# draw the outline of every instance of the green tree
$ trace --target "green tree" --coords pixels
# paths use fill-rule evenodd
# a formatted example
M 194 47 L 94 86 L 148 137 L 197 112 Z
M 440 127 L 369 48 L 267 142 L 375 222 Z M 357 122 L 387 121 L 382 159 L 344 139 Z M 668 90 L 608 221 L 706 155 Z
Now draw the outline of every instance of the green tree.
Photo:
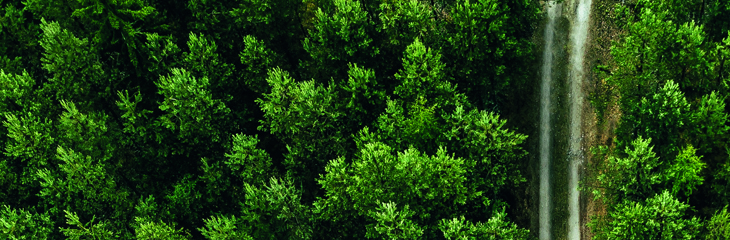
M 299 59 L 306 55 L 300 44 L 291 44 L 300 42 L 306 33 L 302 19 L 307 13 L 302 1 L 290 0 L 278 0 L 274 1 L 254 0 L 221 1 L 216 0 L 189 0 L 186 6 L 192 15 L 192 19 L 187 24 L 190 29 L 210 36 L 224 51 L 220 56 L 231 64 L 237 57 L 236 53 L 245 48 L 251 43 L 240 40 L 246 36 L 251 36 L 268 44 L 273 51 L 288 54 L 289 58 L 279 59 L 278 65 L 287 70 L 292 70 L 297 67 Z M 239 66 L 241 68 L 262 66 Z
M 530 61 L 532 44 L 529 39 L 531 32 L 529 25 L 537 20 L 539 9 L 533 2 L 522 0 L 499 1 L 493 0 L 458 0 L 448 7 L 448 14 L 443 15 L 446 31 L 439 33 L 443 45 L 442 49 L 448 62 L 448 74 L 460 88 L 476 105 L 491 108 L 502 105 L 510 87 L 528 77 L 523 69 L 527 67 Z
M 81 222 L 79 217 L 75 213 L 64 210 L 67 221 L 66 223 L 71 227 L 65 228 L 61 228 L 61 232 L 69 239 L 77 240 L 84 239 L 92 239 L 97 240 L 116 238 L 120 236 L 109 228 L 109 223 L 105 221 L 99 221 L 95 223 L 95 219 L 93 216 L 88 223 L 85 224 Z
M 639 1 L 619 3 L 615 11 L 623 34 L 610 49 L 616 67 L 608 71 L 607 86 L 618 96 L 621 117 L 615 136 L 615 147 L 610 151 L 604 146 L 596 178 L 591 180 L 595 185 L 591 188 L 596 196 L 606 202 L 607 214 L 602 219 L 592 222 L 591 226 L 598 239 L 628 238 L 655 239 L 684 238 L 699 238 L 698 219 L 708 219 L 722 226 L 722 218 L 718 210 L 727 204 L 726 183 L 727 141 L 726 80 L 728 75 L 725 62 L 727 58 L 727 25 L 718 21 L 727 17 L 727 4 L 720 1 Z M 652 210 L 669 210 L 666 215 L 653 215 Z M 706 231 L 702 228 L 702 236 L 710 236 Z M 711 218 L 713 211 L 719 217 Z
M 712 88 L 719 83 L 712 68 L 718 65 L 715 54 L 710 50 L 711 45 L 706 41 L 703 32 L 703 26 L 691 22 L 682 24 L 678 24 L 669 20 L 671 13 L 666 10 L 656 10 L 646 7 L 638 10 L 638 16 L 629 15 L 626 27 L 627 34 L 618 42 L 612 46 L 611 52 L 618 66 L 607 80 L 616 87 L 621 96 L 621 102 L 622 108 L 627 108 L 640 102 L 643 97 L 648 97 L 655 93 L 670 80 L 678 84 L 680 90 L 688 94 L 691 99 L 711 92 Z M 618 11 L 628 11 L 626 8 Z
M 696 150 L 690 145 L 681 151 L 679 154 L 671 164 L 665 171 L 664 181 L 667 181 L 667 188 L 671 188 L 672 195 L 676 196 L 680 196 L 680 193 L 688 198 L 692 193 L 700 185 L 704 182 L 704 179 L 700 172 L 705 168 L 706 164 L 701 160 L 701 156 L 696 156 Z
M 53 75 L 44 86 L 44 90 L 59 100 L 66 100 L 73 101 L 80 105 L 82 109 L 89 109 L 91 104 L 100 102 L 101 98 L 108 97 L 108 92 L 102 91 L 112 83 L 102 81 L 105 76 L 100 63 L 98 53 L 90 44 L 88 40 L 84 38 L 80 39 L 75 37 L 72 33 L 65 29 L 61 28 L 58 22 L 48 22 L 42 20 L 41 28 L 44 33 L 40 43 L 45 51 L 42 58 L 43 68 Z
M 0 237 L 13 240 L 30 239 L 46 239 L 51 232 L 53 225 L 48 214 L 47 213 L 41 214 L 34 213 L 31 211 L 13 209 L 6 205 L 4 205 L 0 211 Z
M 380 54 L 376 56 L 377 60 L 376 65 L 371 67 L 382 74 L 383 82 L 387 84 L 393 79 L 393 74 L 400 70 L 402 63 L 398 57 L 402 56 L 407 47 L 417 38 L 429 46 L 433 46 L 440 40 L 436 34 L 439 30 L 438 22 L 434 14 L 433 6 L 424 1 L 410 0 L 405 1 L 379 1 L 379 7 L 377 10 L 378 18 L 374 20 L 377 32 L 373 37 L 375 42 L 379 46 L 378 50 Z
M 201 181 L 199 186 L 206 202 L 214 206 L 215 211 L 231 212 L 232 213 L 240 211 L 239 204 L 245 200 L 245 184 L 257 185 L 266 183 L 271 177 L 278 176 L 272 166 L 272 160 L 268 153 L 260 149 L 256 148 L 259 143 L 258 136 L 248 136 L 240 134 L 233 135 L 232 149 L 226 155 L 226 159 L 206 158 L 201 158 L 203 174 L 198 177 Z
M 714 90 L 712 93 L 702 96 L 697 108 L 692 114 L 691 122 L 693 123 L 692 136 L 693 142 L 698 146 L 698 150 L 703 153 L 716 153 L 721 152 L 730 127 L 726 126 L 729 114 L 725 112 L 725 102 Z
M 313 234 L 311 223 L 311 207 L 301 203 L 301 190 L 295 189 L 292 180 L 283 180 L 271 177 L 269 183 L 260 188 L 253 185 L 245 184 L 246 197 L 245 206 L 242 218 L 244 227 L 243 230 L 251 234 L 254 239 L 270 238 L 281 239 L 310 239 Z
M 705 224 L 707 229 L 705 237 L 707 239 L 726 239 L 730 238 L 730 213 L 727 212 L 728 207 L 726 206 L 722 209 L 717 211 Z
M 141 240 L 164 239 L 183 240 L 188 238 L 180 234 L 181 231 L 174 229 L 175 228 L 164 223 L 160 223 L 145 221 L 141 219 L 137 219 L 138 225 L 139 223 L 139 228 L 135 229 L 136 233 L 136 238 Z
M 594 229 L 601 229 L 595 236 L 596 239 L 691 239 L 699 237 L 699 232 L 701 224 L 699 219 L 695 218 L 687 218 L 686 212 L 690 206 L 675 199 L 667 190 L 652 197 L 640 202 L 628 201 L 623 202 L 617 205 L 610 210 L 606 219 L 596 221 L 592 221 L 590 225 Z
M 721 205 L 719 206 L 730 204 L 730 192 L 727 191 L 730 190 L 730 158 L 726 158 L 724 162 L 717 165 L 719 166 L 712 171 L 712 178 L 709 183 L 707 187 L 712 194 L 711 196 L 717 199 L 712 199 L 715 204 L 713 205 Z
M 185 143 L 197 144 L 205 141 L 220 142 L 224 140 L 220 130 L 225 122 L 221 121 L 230 110 L 225 105 L 220 99 L 214 99 L 209 88 L 210 84 L 208 77 L 197 78 L 193 76 L 187 71 L 183 69 L 171 69 L 172 74 L 167 76 L 161 76 L 159 82 L 156 83 L 159 89 L 158 93 L 164 96 L 164 100 L 158 108 L 166 113 L 158 119 L 157 124 L 174 132 L 177 133 L 177 137 Z
M 159 210 L 153 196 L 149 196 L 146 198 L 141 198 L 135 207 L 136 211 L 134 219 L 134 223 L 131 224 L 134 229 L 136 239 L 189 239 L 189 233 L 185 234 L 182 229 L 176 229 L 175 224 L 174 223 L 170 224 L 161 221 L 161 217 L 157 211 Z
M 311 56 L 313 62 L 307 63 L 302 67 L 312 68 L 312 76 L 316 79 L 326 80 L 332 77 L 336 79 L 344 79 L 348 63 L 355 63 L 368 68 L 372 68 L 374 58 L 379 52 L 379 47 L 375 44 L 372 36 L 376 30 L 371 18 L 360 1 L 344 0 L 333 0 L 336 12 L 326 12 L 320 9 L 316 12 L 314 24 L 315 30 L 311 30 L 308 37 L 303 41 L 303 47 Z
M 268 70 L 275 67 L 277 62 L 280 62 L 280 56 L 268 48 L 264 42 L 251 35 L 248 35 L 243 38 L 245 45 L 244 49 L 240 53 L 240 61 L 245 67 L 245 75 L 242 79 L 246 82 L 246 86 L 255 92 L 261 94 L 269 92 L 270 88 L 266 80 Z
M 687 197 L 703 183 L 704 179 L 701 173 L 705 166 L 700 157 L 695 155 L 696 151 L 691 145 L 685 148 L 674 159 L 662 160 L 655 154 L 651 145 L 651 139 L 644 139 L 640 137 L 631 142 L 631 147 L 626 147 L 621 155 L 608 157 L 606 165 L 601 168 L 602 173 L 598 174 L 596 180 L 598 184 L 597 188 L 593 190 L 595 196 L 602 198 L 609 204 L 617 204 L 624 201 L 640 201 L 663 191 L 669 191 L 675 199 L 681 195 Z
M 189 52 L 183 52 L 183 60 L 185 68 L 189 70 L 192 75 L 198 78 L 209 78 L 210 90 L 211 94 L 215 94 L 214 98 L 221 99 L 227 102 L 231 100 L 233 92 L 228 91 L 228 89 L 235 89 L 235 84 L 231 76 L 233 72 L 233 66 L 222 61 L 218 53 L 218 47 L 215 42 L 208 37 L 202 34 L 197 35 L 191 32 L 187 44 Z
M 231 217 L 219 216 L 214 216 L 209 219 L 204 220 L 206 224 L 205 228 L 199 229 L 206 238 L 212 240 L 232 240 L 237 239 L 252 240 L 253 238 L 246 233 L 237 231 L 237 221 L 235 216 Z
M 54 21 L 59 21 L 63 28 L 74 28 L 76 34 L 82 34 L 90 37 L 96 50 L 106 50 L 112 48 L 120 47 L 125 50 L 124 55 L 126 60 L 137 68 L 140 64 L 140 52 L 145 30 L 162 30 L 166 28 L 165 24 L 161 24 L 162 17 L 158 13 L 155 8 L 140 0 L 114 1 L 91 1 L 87 0 L 75 1 L 63 1 L 31 0 L 24 3 L 29 11 L 39 16 L 44 16 Z
M 381 234 L 388 235 L 387 226 L 390 217 L 407 218 L 414 214 L 419 218 L 414 220 L 413 234 L 419 232 L 417 225 L 425 226 L 434 225 L 441 218 L 449 217 L 449 213 L 464 204 L 470 194 L 466 185 L 466 171 L 470 166 L 462 159 L 447 155 L 446 149 L 441 148 L 434 156 L 427 156 L 412 148 L 396 154 L 390 146 L 377 142 L 364 144 L 355 159 L 346 162 L 343 157 L 330 161 L 326 168 L 327 174 L 318 180 L 326 191 L 326 198 L 320 200 L 315 204 L 323 216 L 335 220 L 347 218 L 350 222 L 340 231 L 360 232 L 363 226 L 354 221 L 360 216 L 368 216 L 367 236 L 376 237 Z M 409 206 L 404 212 L 396 214 L 391 204 Z M 425 236 L 434 237 L 435 233 L 427 232 Z M 350 212 L 353 216 L 343 215 Z
M 19 0 L 11 3 L 2 2 L 4 4 L 0 9 L 0 46 L 0 69 L 3 69 L 6 73 L 21 74 L 24 70 L 29 71 L 31 76 L 36 77 L 40 76 L 42 72 L 41 69 L 39 53 L 42 51 L 38 41 L 40 29 L 38 25 L 30 20 L 26 11 Z
M 370 212 L 370 217 L 378 221 L 375 225 L 368 229 L 367 237 L 372 238 L 407 239 L 417 239 L 423 235 L 423 229 L 408 219 L 413 216 L 415 212 L 409 211 L 407 204 L 400 212 L 394 203 L 390 202 L 391 203 L 381 203 L 376 210 Z
M 520 228 L 513 223 L 506 221 L 506 214 L 502 211 L 497 213 L 485 223 L 479 222 L 473 223 L 464 219 L 463 217 L 450 219 L 451 220 L 444 219 L 440 222 L 439 227 L 443 232 L 446 239 L 520 239 L 529 239 L 530 237 L 528 230 Z
M 422 44 L 418 37 L 414 40 L 405 50 L 403 60 L 403 69 L 399 70 L 395 75 L 396 80 L 401 84 L 394 88 L 394 94 L 400 97 L 400 100 L 407 104 L 411 104 L 416 102 L 421 99 L 426 99 L 434 102 L 442 108 L 451 109 L 456 105 L 467 103 L 465 96 L 456 92 L 456 86 L 447 80 L 445 74 L 445 65 L 441 60 L 441 55 L 438 51 L 427 48 Z
M 627 106 L 624 110 L 625 114 L 622 118 L 621 126 L 617 131 L 620 146 L 625 146 L 623 141 L 628 141 L 627 138 L 635 138 L 641 136 L 654 140 L 661 157 L 667 157 L 675 155 L 679 152 L 685 140 L 677 136 L 687 131 L 686 129 L 693 126 L 690 109 L 690 105 L 686 99 L 684 94 L 673 81 L 669 80 L 657 93 L 653 94 L 649 97 L 642 98 L 635 106 Z
M 186 2 L 125 0 L 79 1 L 13 0 L 0 5 L 0 140 L 0 160 L 0 232 L 4 238 L 93 239 L 199 239 L 261 239 L 441 238 L 445 236 L 483 238 L 495 233 L 522 239 L 528 233 L 506 218 L 511 202 L 503 194 L 511 188 L 524 187 L 525 139 L 494 112 L 485 111 L 481 91 L 494 86 L 488 101 L 497 102 L 523 79 L 532 46 L 529 40 L 538 16 L 537 2 L 528 0 L 430 1 L 275 0 L 191 0 Z M 713 127 L 689 132 L 715 139 L 706 132 L 721 129 L 723 92 L 718 91 L 693 119 L 712 119 Z M 697 151 L 724 149 L 723 141 L 705 139 Z M 707 56 L 726 57 L 722 44 Z M 688 155 L 685 162 L 692 163 L 701 158 Z M 713 65 L 718 76 L 727 71 Z M 378 171 L 381 166 L 394 169 L 389 172 Z M 687 168 L 676 168 L 678 177 Z M 496 112 L 513 110 L 492 108 Z
M 341 110 L 341 105 L 333 87 L 324 87 L 312 81 L 296 82 L 286 72 L 277 68 L 270 71 L 267 80 L 271 88 L 271 93 L 264 94 L 264 98 L 257 101 L 264 113 L 264 117 L 259 128 L 269 132 L 277 137 L 286 144 L 287 152 L 284 163 L 291 176 L 296 176 L 295 180 L 306 185 L 306 189 L 314 192 L 304 192 L 308 196 L 316 196 L 316 188 L 313 181 L 323 170 L 327 160 L 345 154 L 346 140 L 341 124 L 344 114 Z
M 3 159 L 4 173 L 9 177 L 13 177 L 4 181 L 8 191 L 6 196 L 15 198 L 20 206 L 33 206 L 37 205 L 39 200 L 35 196 L 40 190 L 40 185 L 36 180 L 36 174 L 39 169 L 46 167 L 55 163 L 54 151 L 53 147 L 57 143 L 48 130 L 54 128 L 51 120 L 38 117 L 29 112 L 19 117 L 14 114 L 5 114 L 6 120 L 2 122 L 8 132 L 8 140 L 5 147 L 5 155 L 8 157 Z M 8 198 L 3 201 L 9 201 L 14 198 Z

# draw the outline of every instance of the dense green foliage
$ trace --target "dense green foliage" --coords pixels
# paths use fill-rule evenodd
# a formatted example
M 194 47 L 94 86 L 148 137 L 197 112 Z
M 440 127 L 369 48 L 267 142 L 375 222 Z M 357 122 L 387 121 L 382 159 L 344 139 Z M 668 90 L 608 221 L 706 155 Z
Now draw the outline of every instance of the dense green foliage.
M 531 63 L 534 53 L 530 38 L 539 19 L 539 3 L 529 0 L 377 0 L 369 1 L 341 0 L 192 0 L 188 1 L 138 0 L 20 0 L 0 3 L 0 239 L 424 239 L 522 239 L 532 237 L 527 230 L 509 220 L 505 192 L 525 185 L 525 135 L 508 127 L 498 114 L 517 87 L 528 82 L 529 73 L 523 69 Z M 703 110 L 691 118 L 716 124 L 695 132 L 712 140 L 724 127 L 724 115 L 716 115 L 724 95 L 713 95 L 702 101 Z M 719 148 L 720 142 L 706 141 L 696 145 L 699 151 Z M 686 168 L 701 168 L 691 147 Z M 666 183 L 696 187 L 699 179 Z M 728 217 L 717 217 L 716 224 L 726 224 Z
M 728 105 L 730 90 L 730 69 L 727 62 L 730 58 L 730 4 L 726 1 L 702 0 L 678 1 L 650 1 L 640 0 L 617 2 L 614 21 L 622 28 L 623 35 L 612 44 L 613 69 L 604 68 L 610 96 L 603 96 L 617 99 L 621 114 L 612 147 L 598 147 L 596 153 L 603 158 L 596 167 L 596 174 L 589 187 L 597 198 L 606 204 L 606 216 L 595 216 L 590 225 L 597 239 L 729 239 L 730 235 L 727 207 L 730 201 L 730 154 L 728 116 Z

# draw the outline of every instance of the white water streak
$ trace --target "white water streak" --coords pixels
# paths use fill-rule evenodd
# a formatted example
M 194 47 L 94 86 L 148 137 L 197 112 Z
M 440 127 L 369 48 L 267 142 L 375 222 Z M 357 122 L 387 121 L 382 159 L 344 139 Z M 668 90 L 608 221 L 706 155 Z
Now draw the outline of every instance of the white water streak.
M 551 94 L 553 55 L 555 51 L 553 42 L 555 33 L 555 25 L 556 19 L 559 15 L 562 5 L 552 2 L 548 2 L 547 11 L 548 21 L 546 26 L 544 35 L 545 41 L 543 58 L 541 92 L 539 148 L 540 156 L 540 168 L 539 211 L 539 240 L 551 240 L 551 227 L 550 170 L 551 132 L 551 126 L 550 122 L 551 114 Z
M 578 170 L 583 160 L 581 145 L 582 136 L 581 132 L 582 122 L 581 118 L 583 101 L 582 84 L 584 77 L 584 71 L 583 66 L 585 51 L 585 43 L 587 38 L 591 3 L 591 0 L 579 0 L 577 11 L 576 18 L 572 25 L 571 34 L 571 43 L 572 47 L 570 61 L 570 119 L 569 162 L 569 183 L 568 210 L 569 214 L 568 225 L 568 239 L 573 240 L 580 240 L 580 220 L 579 193 L 578 186 L 579 174 Z

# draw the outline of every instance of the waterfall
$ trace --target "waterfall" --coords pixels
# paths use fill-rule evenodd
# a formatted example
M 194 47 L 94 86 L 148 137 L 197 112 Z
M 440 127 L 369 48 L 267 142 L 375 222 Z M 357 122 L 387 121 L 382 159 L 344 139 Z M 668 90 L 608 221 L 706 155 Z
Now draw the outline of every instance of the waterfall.
M 539 240 L 551 240 L 554 231 L 552 215 L 553 207 L 561 216 L 566 206 L 568 218 L 555 219 L 555 226 L 567 226 L 567 233 L 560 229 L 556 232 L 556 237 L 574 240 L 580 240 L 580 194 L 578 189 L 579 171 L 583 161 L 582 136 L 582 118 L 583 99 L 582 84 L 585 77 L 583 66 L 584 62 L 591 4 L 592 0 L 574 0 L 563 3 L 563 1 L 546 1 L 547 22 L 544 31 L 544 44 L 541 74 L 540 100 L 539 141 Z M 554 79 L 563 79 L 564 73 L 567 73 L 567 102 L 567 108 L 560 107 L 553 103 L 552 90 Z M 567 19 L 571 19 L 570 29 L 556 26 L 557 20 L 563 18 L 562 11 L 565 6 L 574 11 L 567 11 Z M 556 190 L 561 193 L 567 188 L 567 195 L 556 195 L 557 205 L 553 206 L 553 187 L 551 183 L 556 176 L 560 185 Z M 567 114 L 567 122 L 557 121 L 558 126 L 553 126 L 551 113 L 557 110 L 559 114 L 558 119 Z M 553 164 L 558 164 L 558 169 L 567 169 L 567 186 L 563 185 L 565 177 L 563 170 L 552 176 Z M 569 52 L 568 58 L 563 58 L 563 39 L 567 40 Z M 553 127 L 557 127 L 559 132 L 567 130 L 568 136 L 554 136 Z M 566 167 L 562 161 L 552 162 L 553 158 L 563 158 L 563 154 L 567 155 Z M 560 109 L 564 109 L 568 111 L 564 114 Z M 558 141 L 553 147 L 553 140 Z M 568 65 L 561 64 L 564 60 Z M 561 149 L 552 149 L 556 147 Z
M 568 239 L 575 240 L 580 240 L 580 212 L 578 183 L 579 177 L 579 168 L 582 163 L 583 157 L 581 145 L 582 111 L 583 102 L 582 83 L 584 76 L 584 72 L 583 65 L 585 53 L 585 43 L 587 38 L 591 3 L 591 0 L 579 0 L 575 21 L 573 21 L 571 32 L 571 48 L 569 80 L 570 90 L 570 133 L 568 157 L 569 165 L 569 183 L 568 210 L 569 214 L 568 223 Z
M 561 9 L 562 5 L 558 3 L 547 2 L 547 15 L 548 19 L 544 34 L 545 43 L 543 53 L 542 77 L 541 81 L 540 102 L 539 153 L 540 164 L 539 181 L 539 240 L 551 240 L 551 222 L 550 163 L 551 141 L 551 126 L 550 122 L 551 114 L 551 95 L 553 55 L 555 51 L 553 42 L 555 33 L 555 23 Z

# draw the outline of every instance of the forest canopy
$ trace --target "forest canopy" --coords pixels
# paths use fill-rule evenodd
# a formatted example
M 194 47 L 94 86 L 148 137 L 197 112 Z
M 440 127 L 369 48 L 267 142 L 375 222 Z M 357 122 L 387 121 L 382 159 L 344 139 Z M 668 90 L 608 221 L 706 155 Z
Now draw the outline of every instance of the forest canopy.
M 515 195 L 531 193 L 531 164 L 535 113 L 524 115 L 536 90 L 542 28 L 545 21 L 544 1 L 528 0 L 210 0 L 0 0 L 0 239 L 535 239 L 535 198 Z M 588 96 L 606 140 L 593 147 L 581 190 L 599 209 L 584 222 L 595 239 L 730 239 L 730 112 L 730 0 L 643 1 L 594 0 L 593 24 L 611 25 L 604 61 L 587 61 L 592 81 Z M 566 29 L 567 18 L 557 22 Z
M 600 66 L 595 70 L 601 76 L 602 86 L 595 92 L 592 100 L 602 118 L 607 119 L 612 105 L 620 115 L 613 140 L 594 149 L 597 157 L 592 178 L 587 180 L 586 189 L 605 206 L 605 214 L 595 214 L 589 224 L 597 239 L 730 239 L 730 216 L 727 211 L 730 200 L 730 146 L 728 142 L 728 100 L 730 73 L 727 61 L 730 57 L 730 4 L 726 1 L 703 0 L 679 1 L 653 1 L 639 0 L 617 2 L 610 11 L 610 19 L 619 28 L 620 35 L 612 42 L 610 52 L 612 59 L 607 65 Z
M 0 141 L 0 239 L 351 239 L 374 238 L 403 239 L 476 239 L 529 238 L 529 231 L 510 220 L 505 191 L 525 185 L 525 134 L 510 126 L 499 115 L 515 88 L 528 83 L 531 73 L 520 70 L 532 63 L 534 52 L 531 38 L 539 18 L 539 4 L 528 0 L 439 0 L 433 1 L 277 0 L 103 1 L 32 0 L 26 1 L 2 1 L 0 12 Z

